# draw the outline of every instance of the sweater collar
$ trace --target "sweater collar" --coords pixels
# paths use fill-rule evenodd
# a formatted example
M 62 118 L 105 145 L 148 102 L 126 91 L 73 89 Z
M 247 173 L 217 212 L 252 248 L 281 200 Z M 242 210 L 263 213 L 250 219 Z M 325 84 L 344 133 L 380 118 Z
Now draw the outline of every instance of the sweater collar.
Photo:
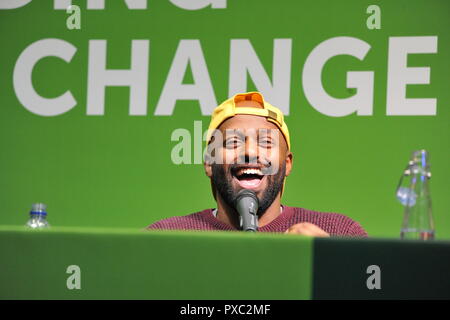
M 282 209 L 281 213 L 274 220 L 267 224 L 262 227 L 257 228 L 260 231 L 273 231 L 277 230 L 291 217 L 293 212 L 292 207 L 281 205 Z M 215 229 L 221 230 L 236 231 L 240 231 L 240 230 L 217 219 L 213 213 L 214 208 L 210 208 L 205 210 L 205 216 L 210 223 L 212 224 Z

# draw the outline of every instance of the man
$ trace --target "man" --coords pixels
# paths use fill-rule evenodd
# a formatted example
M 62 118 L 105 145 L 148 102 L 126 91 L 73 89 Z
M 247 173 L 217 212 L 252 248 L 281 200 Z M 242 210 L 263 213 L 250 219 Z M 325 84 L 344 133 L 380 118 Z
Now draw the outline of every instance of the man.
M 290 149 L 290 138 L 288 129 L 281 111 L 264 100 L 263 96 L 257 92 L 238 94 L 222 103 L 213 112 L 207 138 L 208 149 L 205 158 L 204 167 L 206 175 L 210 178 L 213 195 L 217 203 L 217 209 L 208 209 L 182 217 L 173 217 L 159 221 L 151 225 L 146 229 L 199 230 L 240 230 L 239 216 L 234 205 L 238 192 L 244 188 L 254 191 L 259 200 L 258 217 L 258 232 L 280 232 L 319 237 L 340 236 L 367 237 L 367 233 L 358 223 L 341 214 L 317 212 L 305 209 L 281 205 L 281 196 L 283 191 L 285 178 L 292 171 L 293 155 Z

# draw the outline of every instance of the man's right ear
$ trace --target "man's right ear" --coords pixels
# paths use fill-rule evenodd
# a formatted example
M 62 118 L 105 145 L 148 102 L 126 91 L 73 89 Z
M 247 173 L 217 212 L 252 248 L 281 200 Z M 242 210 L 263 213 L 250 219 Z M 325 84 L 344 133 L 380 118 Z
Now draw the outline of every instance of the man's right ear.
M 212 177 L 212 173 L 211 158 L 208 154 L 205 154 L 204 161 L 204 166 L 205 174 L 209 177 L 211 178 Z

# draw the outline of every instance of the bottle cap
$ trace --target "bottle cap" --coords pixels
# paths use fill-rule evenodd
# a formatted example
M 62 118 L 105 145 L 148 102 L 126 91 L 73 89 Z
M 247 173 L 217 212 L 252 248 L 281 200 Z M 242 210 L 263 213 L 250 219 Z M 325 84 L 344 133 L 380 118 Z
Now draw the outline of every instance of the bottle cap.
M 48 207 L 44 204 L 42 203 L 34 203 L 33 205 L 32 203 L 32 208 L 30 214 L 36 214 L 47 215 L 46 208 Z

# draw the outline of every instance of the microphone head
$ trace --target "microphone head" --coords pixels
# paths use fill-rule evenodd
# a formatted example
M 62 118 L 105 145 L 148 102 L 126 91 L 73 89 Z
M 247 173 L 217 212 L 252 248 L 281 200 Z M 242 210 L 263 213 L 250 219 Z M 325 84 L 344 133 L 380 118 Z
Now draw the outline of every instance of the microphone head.
M 235 208 L 242 216 L 243 212 L 248 212 L 254 215 L 256 215 L 258 210 L 259 204 L 259 200 L 256 195 L 254 191 L 247 189 L 243 189 L 239 191 L 235 201 Z
M 238 194 L 235 201 L 235 207 L 239 201 L 243 198 L 245 197 L 249 197 L 253 199 L 258 203 L 259 201 L 254 191 L 247 189 L 241 189 L 238 193 Z

